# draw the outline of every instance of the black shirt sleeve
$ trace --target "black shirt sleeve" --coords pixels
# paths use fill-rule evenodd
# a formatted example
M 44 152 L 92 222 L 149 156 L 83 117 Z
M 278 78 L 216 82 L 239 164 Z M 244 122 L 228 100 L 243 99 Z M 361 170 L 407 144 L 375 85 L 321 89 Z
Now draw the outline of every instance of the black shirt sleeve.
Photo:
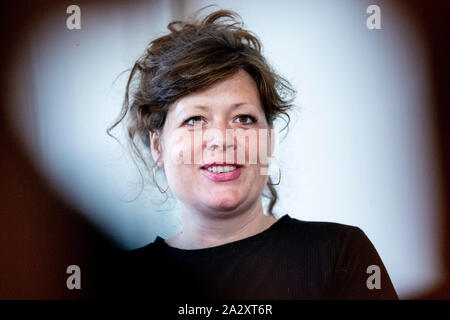
M 386 300 L 399 299 L 387 271 L 382 261 L 375 248 L 364 232 L 359 227 L 349 227 L 343 234 L 340 240 L 341 244 L 334 270 L 334 278 L 332 291 L 331 295 L 333 299 L 366 300 L 379 299 Z

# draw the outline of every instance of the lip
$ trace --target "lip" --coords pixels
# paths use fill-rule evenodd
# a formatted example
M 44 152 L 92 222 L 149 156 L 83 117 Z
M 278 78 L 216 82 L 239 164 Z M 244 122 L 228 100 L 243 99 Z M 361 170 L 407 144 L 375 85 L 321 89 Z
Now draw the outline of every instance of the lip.
M 240 167 L 244 166 L 236 163 L 229 163 L 227 162 L 223 163 L 211 162 L 213 163 L 205 164 L 201 167 L 202 169 L 207 168 L 214 166 L 230 166 Z
M 241 170 L 242 166 L 240 165 L 235 164 L 219 163 L 221 164 L 214 163 L 210 163 L 212 164 L 208 164 L 201 167 L 200 172 L 207 178 L 215 182 L 220 182 L 231 181 L 236 179 L 240 176 L 242 172 Z M 218 173 L 207 170 L 207 168 L 213 166 L 233 166 L 237 167 L 237 168 L 229 172 L 223 173 Z

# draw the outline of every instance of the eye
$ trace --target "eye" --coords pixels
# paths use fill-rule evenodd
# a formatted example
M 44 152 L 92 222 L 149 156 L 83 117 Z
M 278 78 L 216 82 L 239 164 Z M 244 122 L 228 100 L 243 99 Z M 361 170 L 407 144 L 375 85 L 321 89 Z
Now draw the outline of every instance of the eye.
M 200 116 L 194 116 L 192 117 L 191 117 L 185 121 L 184 122 L 185 125 L 191 126 L 202 125 L 202 121 L 204 121 L 202 117 Z
M 255 123 L 257 122 L 256 118 L 250 115 L 244 114 L 242 115 L 238 115 L 236 118 L 237 121 L 244 124 L 250 124 Z

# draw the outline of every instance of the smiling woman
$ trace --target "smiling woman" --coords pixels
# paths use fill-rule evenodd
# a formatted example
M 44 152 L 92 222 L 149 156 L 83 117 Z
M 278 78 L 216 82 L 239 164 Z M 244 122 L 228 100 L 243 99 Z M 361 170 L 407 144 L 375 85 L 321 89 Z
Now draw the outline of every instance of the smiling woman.
M 170 33 L 152 41 L 144 54 L 133 66 L 127 86 L 126 96 L 121 115 L 113 127 L 127 118 L 130 141 L 136 154 L 149 169 L 164 171 L 170 191 L 180 201 L 182 229 L 176 236 L 166 239 L 158 238 L 151 244 L 125 253 L 119 295 L 147 298 L 149 288 L 161 297 L 252 298 L 290 299 L 359 298 L 398 298 L 381 260 L 371 242 L 359 228 L 333 223 L 299 221 L 286 214 L 277 220 L 272 211 L 277 196 L 272 179 L 263 173 L 273 150 L 273 122 L 284 115 L 289 124 L 288 110 L 291 106 L 294 91 L 289 84 L 269 66 L 262 55 L 260 42 L 252 33 L 244 29 L 236 13 L 219 9 L 198 22 L 173 22 L 168 25 Z M 139 141 L 152 151 L 153 163 L 146 162 L 139 150 Z M 266 187 L 270 190 L 268 210 L 264 210 L 262 199 Z M 376 270 L 371 279 L 366 270 Z
M 259 143 L 259 135 L 266 133 L 269 127 L 261 104 L 256 85 L 247 72 L 240 70 L 233 75 L 205 89 L 196 91 L 177 100 L 167 113 L 163 130 L 157 132 L 150 132 L 150 138 L 152 154 L 158 165 L 163 166 L 171 190 L 176 197 L 181 200 L 183 224 L 183 232 L 177 237 L 166 241 L 172 245 L 187 248 L 200 248 L 206 246 L 216 245 L 235 240 L 254 234 L 275 221 L 274 217 L 263 215 L 261 194 L 267 182 L 267 176 L 261 174 L 261 161 L 251 164 L 248 160 L 251 154 L 259 155 L 258 150 L 252 147 Z M 213 228 L 214 232 L 200 233 L 198 228 Z M 238 158 L 238 149 L 244 150 L 245 157 Z M 250 139 L 238 139 L 238 131 Z M 188 153 L 188 159 L 194 159 L 194 163 L 183 161 Z M 200 135 L 200 139 L 195 139 L 195 134 Z M 227 135 L 226 130 L 230 139 L 224 139 Z M 267 129 L 261 132 L 257 129 Z

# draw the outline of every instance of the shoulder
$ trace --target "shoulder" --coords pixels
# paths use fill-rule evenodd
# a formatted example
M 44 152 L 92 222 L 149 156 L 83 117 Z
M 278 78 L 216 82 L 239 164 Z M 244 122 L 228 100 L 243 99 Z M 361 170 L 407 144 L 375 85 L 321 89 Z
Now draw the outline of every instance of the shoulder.
M 349 241 L 365 242 L 369 240 L 363 231 L 359 227 L 335 222 L 319 221 L 307 221 L 294 218 L 287 215 L 286 222 L 285 235 L 291 238 L 291 237 L 304 242 L 319 243 L 323 243 L 327 244 L 334 243 L 344 245 Z
M 122 258 L 129 263 L 136 261 L 141 261 L 146 259 L 153 258 L 154 259 L 157 255 L 161 253 L 161 244 L 164 240 L 158 236 L 152 242 L 130 250 L 122 251 Z
M 349 258 L 369 253 L 375 254 L 376 250 L 374 246 L 362 229 L 356 226 L 334 222 L 320 221 L 306 221 L 292 218 L 286 220 L 284 231 L 280 235 L 281 240 L 280 245 L 286 247 L 295 254 L 303 252 L 307 255 L 317 255 L 322 257 L 331 264 L 335 262 L 340 257 Z

